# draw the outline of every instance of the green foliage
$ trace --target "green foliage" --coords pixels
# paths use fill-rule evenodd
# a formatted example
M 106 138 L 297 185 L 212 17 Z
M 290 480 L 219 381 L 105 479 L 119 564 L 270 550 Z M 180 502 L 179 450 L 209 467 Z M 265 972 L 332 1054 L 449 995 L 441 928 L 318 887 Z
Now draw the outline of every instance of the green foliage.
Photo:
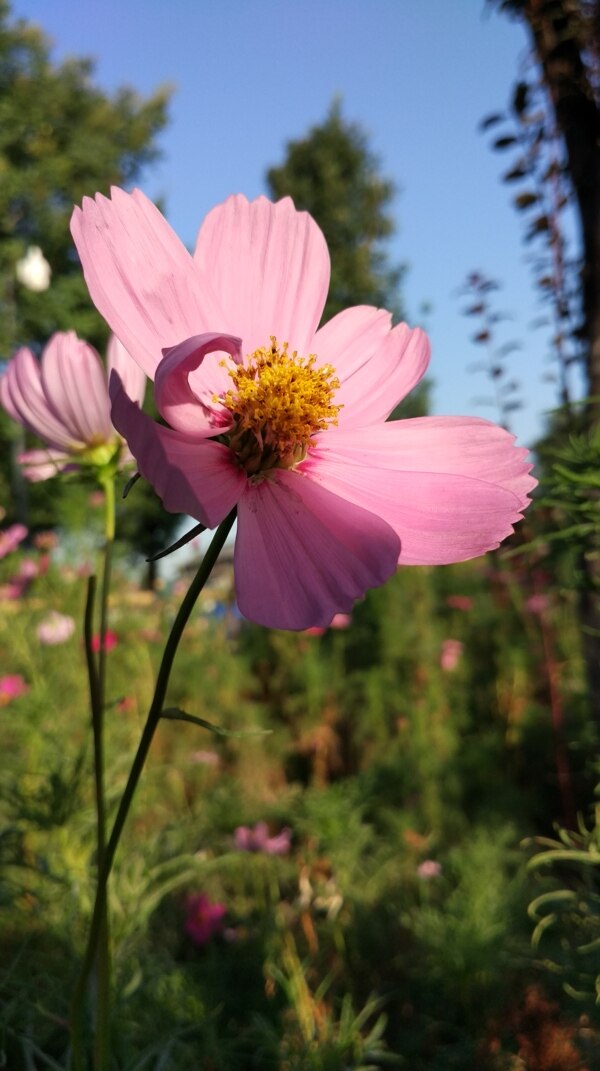
M 288 144 L 284 164 L 268 169 L 267 180 L 271 195 L 277 199 L 287 195 L 292 197 L 297 208 L 309 211 L 323 231 L 330 251 L 332 266 L 330 291 L 324 314 L 324 321 L 351 305 L 368 304 L 390 309 L 397 320 L 402 318 L 398 288 L 403 274 L 403 268 L 390 266 L 385 251 L 385 241 L 395 230 L 390 208 L 394 193 L 394 183 L 380 175 L 378 161 L 369 148 L 366 135 L 358 124 L 350 123 L 343 118 L 339 102 L 335 100 L 324 123 L 312 128 L 306 137 Z
M 585 1005 L 600 1023 L 600 970 L 598 966 L 598 955 L 600 947 L 600 808 L 597 804 L 589 828 L 580 818 L 577 832 L 557 827 L 558 839 L 539 837 L 530 842 L 538 848 L 528 864 L 546 884 L 551 883 L 552 888 L 538 895 L 529 905 L 529 914 L 535 924 L 532 940 L 535 950 L 545 954 L 544 966 L 561 979 L 565 991 L 573 998 Z
M 319 1071 L 405 1066 L 414 1071 L 497 1070 L 490 1050 L 508 1066 L 519 1057 L 520 1016 L 531 977 L 547 978 L 531 945 L 526 905 L 540 894 L 538 879 L 517 844 L 523 835 L 543 835 L 558 810 L 547 680 L 539 618 L 526 611 L 529 575 L 492 559 L 438 571 L 404 570 L 357 606 L 350 627 L 317 635 L 279 633 L 195 612 L 179 653 L 167 705 L 222 728 L 259 735 L 219 736 L 185 720 L 162 720 L 116 860 L 111 896 L 115 989 L 113 1005 L 115 1069 L 249 1071 L 280 1068 Z M 68 1066 L 68 1002 L 91 908 L 95 848 L 87 702 L 79 635 L 58 648 L 40 646 L 34 629 L 52 606 L 81 618 L 85 583 L 55 561 L 20 603 L 8 603 L 0 627 L 0 659 L 7 672 L 23 673 L 31 690 L 3 708 L 0 750 L 0 846 L 3 962 L 0 966 L 0 1045 L 14 1071 Z M 117 565 L 110 615 L 119 643 L 110 653 L 107 713 L 107 775 L 111 815 L 124 783 L 148 703 L 164 634 L 177 606 L 171 593 L 138 592 Z M 548 616 L 564 674 L 561 689 L 574 705 L 568 728 L 573 767 L 584 742 L 573 701 L 582 678 L 572 611 L 566 602 Z M 187 894 L 201 891 L 227 908 L 224 932 L 197 949 L 184 932 Z M 292 851 L 281 857 L 235 850 L 234 830 L 261 821 L 292 829 Z M 439 663 L 447 636 L 463 643 L 462 657 L 451 672 Z M 0 582 L 18 569 L 18 554 L 0 562 Z M 226 572 L 206 600 L 226 594 Z

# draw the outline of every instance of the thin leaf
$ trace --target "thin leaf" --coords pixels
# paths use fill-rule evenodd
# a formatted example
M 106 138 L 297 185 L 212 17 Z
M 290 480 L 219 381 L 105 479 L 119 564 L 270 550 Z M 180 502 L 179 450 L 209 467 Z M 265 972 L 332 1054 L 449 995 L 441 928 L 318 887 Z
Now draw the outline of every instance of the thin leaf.
M 167 548 L 159 552 L 153 556 L 146 559 L 149 562 L 154 562 L 168 555 L 184 546 L 198 535 L 207 530 L 205 525 L 199 523 L 178 540 Z
M 139 472 L 135 472 L 129 479 L 125 485 L 122 494 L 122 498 L 126 499 L 134 485 L 140 479 L 141 475 Z
M 255 736 L 270 735 L 271 730 L 254 729 L 248 730 L 229 730 L 177 708 L 167 708 L 161 712 L 161 717 L 170 720 L 180 720 L 194 724 L 211 732 L 218 736 L 233 738 L 240 738 L 248 736 Z

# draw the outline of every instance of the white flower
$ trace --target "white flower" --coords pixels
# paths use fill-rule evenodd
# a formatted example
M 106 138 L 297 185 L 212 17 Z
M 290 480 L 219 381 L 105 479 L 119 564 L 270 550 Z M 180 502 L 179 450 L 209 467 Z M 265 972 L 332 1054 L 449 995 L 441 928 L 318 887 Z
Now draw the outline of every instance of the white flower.
M 49 264 L 44 257 L 41 249 L 37 246 L 29 246 L 24 257 L 17 261 L 15 269 L 16 276 L 19 282 L 28 289 L 36 293 L 45 291 L 50 286 L 51 269 Z

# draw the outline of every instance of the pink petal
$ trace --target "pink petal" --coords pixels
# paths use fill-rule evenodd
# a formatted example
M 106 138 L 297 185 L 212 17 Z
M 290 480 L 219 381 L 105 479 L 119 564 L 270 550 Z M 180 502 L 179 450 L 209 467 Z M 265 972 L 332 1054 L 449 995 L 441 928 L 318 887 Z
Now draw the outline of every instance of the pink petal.
M 527 503 L 527 495 L 536 482 L 529 474 L 526 450 L 514 447 L 514 438 L 502 429 L 484 420 L 455 417 L 436 417 L 397 421 L 359 431 L 329 431 L 321 436 L 302 470 L 328 489 L 383 517 L 398 533 L 402 545 L 401 564 L 443 564 L 475 557 L 495 547 L 511 532 Z
M 324 237 L 314 220 L 305 212 L 297 212 L 290 197 L 273 204 L 262 196 L 250 203 L 240 194 L 213 209 L 206 217 L 200 229 L 194 256 L 203 273 L 209 276 L 225 312 L 223 323 L 214 321 L 211 326 L 241 337 L 245 356 L 268 344 L 271 336 L 276 336 L 279 343 L 286 341 L 303 356 L 307 354 L 322 313 L 327 295 L 330 271 L 329 256 Z
M 411 329 L 405 324 L 400 324 L 390 330 L 391 320 L 389 313 L 361 305 L 340 313 L 320 329 L 314 339 L 314 347 L 320 361 L 332 364 L 341 383 L 340 389 L 336 392 L 335 403 L 343 406 L 338 418 L 339 428 L 360 427 L 385 420 L 398 403 L 407 395 L 420 380 L 428 367 L 430 352 L 429 340 L 420 328 Z
M 32 482 L 40 482 L 52 478 L 62 472 L 72 459 L 70 454 L 49 448 L 22 452 L 18 457 L 19 463 L 22 467 L 24 476 Z
M 113 371 L 111 378 L 112 417 L 115 427 L 126 440 L 141 473 L 152 485 L 168 511 L 187 513 L 209 527 L 214 527 L 229 513 L 243 492 L 247 482 L 247 476 L 237 465 L 231 452 L 226 446 L 210 441 L 199 442 L 178 431 L 157 424 L 138 407 L 124 392 L 117 373 Z
M 107 348 L 107 383 L 110 379 L 110 374 L 113 369 L 117 371 L 127 394 L 133 401 L 138 402 L 141 407 L 144 400 L 147 381 L 147 377 L 143 370 L 131 357 L 121 342 L 115 335 L 111 334 Z
M 229 354 L 237 364 L 241 361 L 240 339 L 218 334 L 204 334 L 185 340 L 182 344 L 165 351 L 165 355 L 156 370 L 155 383 L 155 401 L 160 414 L 172 427 L 189 435 L 213 436 L 231 424 L 230 414 L 225 410 L 228 419 L 220 419 L 210 396 L 206 398 L 206 405 L 201 401 L 189 383 L 190 373 L 201 366 L 208 354 Z
M 239 608 L 244 616 L 268 627 L 300 630 L 313 626 L 328 626 L 336 612 L 350 612 L 354 601 L 369 589 L 385 582 L 394 571 L 400 548 L 399 540 L 387 523 L 375 515 L 333 495 L 296 472 L 279 470 L 271 477 L 249 487 L 238 506 L 238 526 L 234 563 L 236 590 Z
M 43 388 L 40 365 L 30 350 L 22 348 L 13 357 L 0 381 L 0 400 L 11 417 L 51 446 L 70 448 L 74 445 L 84 445 L 80 442 L 74 444 L 73 435 L 63 419 L 57 416 L 50 407 Z
M 140 190 L 134 190 L 132 195 L 113 187 L 111 200 L 99 194 L 94 199 L 84 198 L 82 209 L 76 207 L 72 216 L 71 229 L 93 302 L 131 355 L 152 379 L 163 350 L 204 331 L 225 328 L 224 319 L 208 278 L 204 279 L 199 268 L 159 211 Z
M 109 441 L 115 436 L 110 419 L 108 394 L 105 370 L 95 350 L 85 342 L 79 339 L 74 331 L 54 333 L 45 349 L 41 360 L 42 386 L 51 410 L 69 429 L 73 440 L 93 444 Z

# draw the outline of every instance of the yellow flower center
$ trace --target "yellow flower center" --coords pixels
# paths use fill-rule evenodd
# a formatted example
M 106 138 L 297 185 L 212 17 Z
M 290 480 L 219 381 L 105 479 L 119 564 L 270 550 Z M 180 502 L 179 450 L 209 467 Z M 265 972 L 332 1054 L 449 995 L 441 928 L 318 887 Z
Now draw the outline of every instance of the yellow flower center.
M 312 435 L 332 424 L 337 424 L 337 416 L 342 406 L 331 403 L 340 384 L 331 365 L 316 366 L 317 356 L 299 357 L 296 351 L 289 353 L 286 341 L 280 347 L 275 337 L 271 337 L 271 345 L 257 350 L 240 366 L 229 372 L 234 387 L 218 399 L 233 414 L 234 424 L 228 438 L 229 444 L 250 476 L 275 468 L 291 468 L 305 458 Z

